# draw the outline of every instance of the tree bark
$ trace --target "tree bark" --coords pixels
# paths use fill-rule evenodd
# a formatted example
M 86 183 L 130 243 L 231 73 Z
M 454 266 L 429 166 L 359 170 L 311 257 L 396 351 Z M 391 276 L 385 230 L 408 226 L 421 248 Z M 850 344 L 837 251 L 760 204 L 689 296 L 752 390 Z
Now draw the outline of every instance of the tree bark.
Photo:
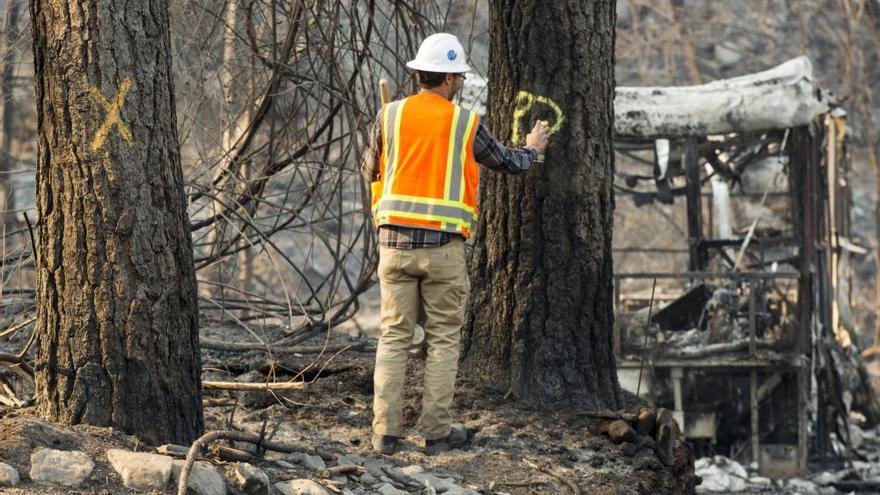
M 166 0 L 30 0 L 33 27 L 38 125 L 37 190 L 37 310 L 36 391 L 39 415 L 49 420 L 73 424 L 112 426 L 151 443 L 187 443 L 198 437 L 203 429 L 196 287 L 179 152 L 172 78 L 168 12 Z
M 481 176 L 481 208 L 471 266 L 472 292 L 463 337 L 462 373 L 484 384 L 503 386 L 528 405 L 586 409 L 617 408 L 622 403 L 612 346 L 613 311 L 612 300 L 613 143 L 614 51 L 615 2 L 611 0 L 561 0 L 556 2 L 492 0 L 490 6 L 491 23 L 489 124 L 498 136 L 511 138 L 517 93 L 523 90 L 556 102 L 565 120 L 552 137 L 544 163 L 536 163 L 523 178 L 487 172 Z M 536 104 L 519 119 L 518 128 L 529 129 L 536 119 L 548 119 L 552 128 L 558 122 L 550 104 Z

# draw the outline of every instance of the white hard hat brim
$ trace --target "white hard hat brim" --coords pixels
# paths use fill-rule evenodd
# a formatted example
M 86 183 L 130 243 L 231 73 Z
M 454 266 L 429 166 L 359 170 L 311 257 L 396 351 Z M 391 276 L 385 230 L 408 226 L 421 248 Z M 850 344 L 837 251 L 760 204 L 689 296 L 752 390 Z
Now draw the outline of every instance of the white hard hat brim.
M 416 60 L 412 60 L 407 62 L 406 66 L 411 69 L 421 71 L 445 73 L 465 73 L 471 71 L 471 67 L 465 63 L 449 64 L 434 64 Z

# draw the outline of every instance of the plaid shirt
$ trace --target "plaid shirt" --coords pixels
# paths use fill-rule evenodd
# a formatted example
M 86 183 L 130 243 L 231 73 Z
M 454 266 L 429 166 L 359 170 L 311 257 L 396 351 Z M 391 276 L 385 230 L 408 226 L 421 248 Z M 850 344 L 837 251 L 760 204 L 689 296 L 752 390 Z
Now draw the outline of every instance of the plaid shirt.
M 534 150 L 523 148 L 510 149 L 502 145 L 480 121 L 477 126 L 473 147 L 475 160 L 482 166 L 492 170 L 512 174 L 519 174 L 526 171 L 536 157 Z M 443 246 L 459 234 L 416 228 L 386 225 L 379 228 L 378 242 L 380 246 L 398 249 L 411 249 Z M 372 128 L 368 148 L 362 159 L 361 172 L 368 182 L 376 181 L 380 171 L 383 142 L 381 131 L 382 112 L 380 111 Z

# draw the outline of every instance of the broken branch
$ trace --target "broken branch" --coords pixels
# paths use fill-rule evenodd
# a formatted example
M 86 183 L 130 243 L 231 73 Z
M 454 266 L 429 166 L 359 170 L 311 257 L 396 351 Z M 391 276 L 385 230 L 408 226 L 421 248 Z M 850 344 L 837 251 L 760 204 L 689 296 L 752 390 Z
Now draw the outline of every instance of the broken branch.
M 294 390 L 300 390 L 306 388 L 306 383 L 302 382 L 259 383 L 222 382 L 220 381 L 204 381 L 202 385 L 204 389 L 234 390 L 239 391 L 263 391 Z

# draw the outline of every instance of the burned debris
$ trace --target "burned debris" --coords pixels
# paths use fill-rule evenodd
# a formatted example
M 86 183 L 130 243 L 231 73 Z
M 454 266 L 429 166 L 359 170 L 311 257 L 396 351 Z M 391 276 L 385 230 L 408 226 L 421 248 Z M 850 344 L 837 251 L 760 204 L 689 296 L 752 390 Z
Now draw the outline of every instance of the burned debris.
M 722 455 L 746 465 L 753 463 L 769 478 L 786 477 L 805 472 L 810 459 L 857 456 L 848 428 L 854 417 L 871 426 L 879 420 L 878 403 L 857 353 L 849 297 L 848 260 L 857 254 L 859 241 L 850 227 L 845 113 L 814 85 L 810 62 L 802 57 L 765 72 L 708 85 L 725 91 L 708 91 L 702 86 L 632 91 L 618 90 L 617 107 L 639 97 L 649 110 L 627 113 L 617 125 L 617 229 L 650 223 L 659 234 L 637 246 L 615 245 L 615 348 L 621 386 L 672 410 L 699 456 Z M 781 103 L 797 112 L 774 113 Z M 630 270 L 637 259 L 645 271 Z M 663 104 L 676 97 L 682 105 Z

